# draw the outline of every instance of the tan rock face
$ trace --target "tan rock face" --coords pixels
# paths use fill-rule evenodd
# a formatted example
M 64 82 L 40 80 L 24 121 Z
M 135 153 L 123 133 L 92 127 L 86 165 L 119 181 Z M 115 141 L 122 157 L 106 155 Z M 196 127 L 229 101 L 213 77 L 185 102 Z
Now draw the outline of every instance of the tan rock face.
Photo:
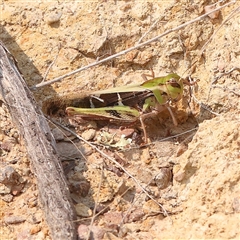
M 170 34 L 151 44 L 105 63 L 78 73 L 50 86 L 37 89 L 34 93 L 40 105 L 45 99 L 57 96 L 77 94 L 81 97 L 84 92 L 143 82 L 141 74 L 150 74 L 149 69 L 153 69 L 157 78 L 173 71 L 184 77 L 191 74 L 193 78 L 198 79 L 198 92 L 194 91 L 191 100 L 188 87 L 185 87 L 183 98 L 173 110 L 179 123 L 177 127 L 173 126 L 168 114 L 163 115 L 158 119 L 147 119 L 146 123 L 150 138 L 154 144 L 141 148 L 137 147 L 120 153 L 116 150 L 110 152 L 109 147 L 101 147 L 108 156 L 113 157 L 130 173 L 131 178 L 121 169 L 86 145 L 81 143 L 65 132 L 55 132 L 64 162 L 63 166 L 71 187 L 76 181 L 74 176 L 78 175 L 81 183 L 87 183 L 87 190 L 84 195 L 70 187 L 73 200 L 82 216 L 89 217 L 99 214 L 95 219 L 93 225 L 99 231 L 101 236 L 108 234 L 128 239 L 201 238 L 240 238 L 239 224 L 240 214 L 240 120 L 239 116 L 240 72 L 235 70 L 228 74 L 220 76 L 235 67 L 239 67 L 240 58 L 239 37 L 240 14 L 235 14 L 226 24 L 221 24 L 237 6 L 233 4 L 223 9 L 215 19 L 206 18 Z M 55 78 L 135 45 L 139 42 L 143 42 L 183 23 L 200 16 L 209 2 L 204 0 L 199 0 L 192 4 L 184 0 L 179 1 L 115 1 L 111 2 L 107 1 L 61 1 L 47 2 L 5 1 L 0 7 L 1 17 L 0 38 L 18 61 L 18 65 L 29 86 Z M 6 222 L 3 227 L 4 239 L 26 238 L 49 239 L 47 227 L 44 222 L 38 198 L 35 176 L 31 172 L 31 165 L 27 156 L 22 139 L 13 125 L 5 105 L 0 105 L 0 167 L 11 166 L 24 181 L 24 186 L 15 195 L 10 192 L 5 192 L 6 186 L 0 183 L 2 219 Z M 86 124 L 78 127 L 79 134 L 84 131 L 92 135 L 85 138 L 95 141 L 100 135 L 96 126 L 90 127 Z M 162 168 L 170 171 L 164 181 L 164 187 L 158 187 L 155 177 L 161 175 Z M 89 232 L 89 220 L 80 219 L 79 229 L 85 237 L 82 228 Z M 165 211 L 142 192 L 142 188 L 164 207 Z M 17 224 L 5 220 L 18 218 L 25 219 Z M 39 215 L 36 221 L 28 221 L 28 216 Z M 141 185 L 136 184 L 132 177 Z M 165 218 L 163 212 L 169 215 Z M 14 142 L 7 140 L 14 138 Z M 62 120 L 59 114 L 58 121 Z M 69 144 L 74 140 L 74 145 Z
M 219 237 L 226 238 L 231 233 L 232 237 L 236 237 L 238 233 L 235 231 L 239 226 L 239 222 L 235 221 L 239 216 L 239 212 L 234 208 L 234 204 L 237 200 L 240 193 L 239 182 L 240 171 L 238 167 L 240 163 L 240 145 L 239 130 L 240 124 L 238 116 L 233 116 L 229 113 L 211 120 L 200 124 L 199 129 L 188 149 L 178 160 L 181 167 L 180 171 L 185 172 L 185 176 L 181 183 L 174 182 L 175 189 L 182 189 L 179 192 L 179 197 L 184 203 L 185 210 L 176 221 L 181 225 L 180 221 L 187 223 L 191 226 L 191 232 L 196 237 L 202 237 L 211 238 L 217 233 Z M 179 236 L 184 233 L 180 231 Z

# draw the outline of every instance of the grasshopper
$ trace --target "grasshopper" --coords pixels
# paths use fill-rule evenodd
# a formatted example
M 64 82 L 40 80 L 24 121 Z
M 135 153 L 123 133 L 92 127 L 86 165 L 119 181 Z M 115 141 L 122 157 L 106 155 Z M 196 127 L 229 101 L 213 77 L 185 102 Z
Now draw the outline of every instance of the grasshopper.
M 107 120 L 113 123 L 131 124 L 140 121 L 144 135 L 144 141 L 147 142 L 147 135 L 144 123 L 144 119 L 148 118 L 159 113 L 165 108 L 167 108 L 172 118 L 174 125 L 177 125 L 177 121 L 170 107 L 170 104 L 181 99 L 183 94 L 183 79 L 175 73 L 172 73 L 166 76 L 154 78 L 146 81 L 141 84 L 128 85 L 123 87 L 112 88 L 93 92 L 89 97 L 90 104 L 91 108 L 66 107 L 66 111 L 69 116 L 74 116 L 76 115 L 85 120 Z

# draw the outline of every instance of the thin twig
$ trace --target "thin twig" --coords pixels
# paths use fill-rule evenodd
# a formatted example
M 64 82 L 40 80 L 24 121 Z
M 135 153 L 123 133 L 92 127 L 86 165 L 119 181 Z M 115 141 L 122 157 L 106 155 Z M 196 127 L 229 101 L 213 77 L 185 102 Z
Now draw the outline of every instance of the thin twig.
M 214 89 L 213 85 L 216 84 L 217 81 L 222 77 L 231 73 L 236 70 L 240 72 L 240 68 L 238 67 L 233 67 L 232 69 L 227 72 L 223 73 L 218 76 L 214 77 L 213 81 L 211 82 L 210 87 L 208 92 L 208 96 L 207 99 L 211 98 L 210 97 L 211 91 L 213 87 Z
M 208 111 L 214 115 L 218 116 L 222 115 L 213 111 L 204 104 L 198 100 L 195 96 L 196 95 L 192 95 L 193 98 L 196 103 L 202 108 Z
M 35 90 L 40 87 L 42 87 L 62 80 L 63 79 L 79 72 L 108 61 L 123 55 L 129 52 L 147 45 L 155 41 L 156 41 L 172 32 L 177 31 L 193 23 L 201 20 L 206 17 L 210 14 L 230 5 L 231 4 L 236 3 L 236 0 L 234 0 L 230 2 L 213 10 L 198 17 L 183 24 L 179 25 L 179 26 L 166 31 L 162 34 L 151 39 L 147 41 L 137 45 L 129 48 L 118 53 L 108 57 L 99 61 L 94 62 L 88 65 L 75 70 L 62 76 L 56 78 L 52 80 L 42 83 L 37 84 L 31 87 L 30 89 Z
M 198 100 L 194 94 L 193 86 L 194 86 L 193 84 L 190 88 L 190 90 L 191 98 L 202 108 L 217 116 L 220 116 L 220 114 L 213 111 L 204 104 Z M 190 79 L 191 81 L 191 78 Z
M 173 136 L 167 137 L 157 141 L 157 142 L 161 142 L 166 141 L 171 139 L 176 138 L 180 136 L 184 135 L 191 132 L 199 130 L 198 129 L 198 127 L 196 127 L 194 128 L 179 134 L 177 134 Z
M 140 44 L 142 40 L 148 33 L 152 31 L 155 26 L 160 20 L 159 17 L 150 27 L 148 31 L 144 33 L 140 39 L 138 40 L 137 44 Z
M 52 67 L 56 61 L 58 57 L 60 50 L 59 48 L 59 50 L 53 61 L 51 63 L 47 69 L 44 75 L 43 79 L 41 83 L 45 82 L 47 78 L 49 72 Z
M 231 73 L 236 70 L 240 72 L 240 67 L 233 67 L 232 69 L 227 72 L 225 72 L 220 75 L 215 77 L 213 81 L 212 80 L 211 85 L 215 84 L 220 78 Z
M 213 85 L 215 86 L 212 86 L 212 88 L 218 88 L 223 90 L 224 91 L 228 91 L 238 96 L 240 96 L 240 91 L 239 93 L 234 90 L 227 87 L 217 85 Z

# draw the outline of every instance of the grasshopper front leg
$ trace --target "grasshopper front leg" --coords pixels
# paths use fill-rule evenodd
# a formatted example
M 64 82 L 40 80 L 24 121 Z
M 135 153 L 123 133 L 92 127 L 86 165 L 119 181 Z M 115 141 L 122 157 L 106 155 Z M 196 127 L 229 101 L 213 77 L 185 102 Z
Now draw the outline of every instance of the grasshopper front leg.
M 175 116 L 172 111 L 170 106 L 168 105 L 170 104 L 167 104 L 165 105 L 168 110 L 170 114 L 174 125 L 177 126 L 178 124 L 177 120 L 176 120 Z
M 167 103 L 163 106 L 164 105 L 160 105 L 159 104 L 158 109 L 152 109 L 152 111 L 148 113 L 144 113 L 139 116 L 139 119 L 143 130 L 144 136 L 144 142 L 147 143 L 148 141 L 147 137 L 147 133 L 146 128 L 144 122 L 145 119 L 153 117 L 157 115 L 162 111 L 163 111 L 164 108 L 168 108 L 166 109 L 168 110 L 170 114 L 174 125 L 177 126 L 178 124 L 178 123 L 175 117 L 169 104 Z
M 155 116 L 159 113 L 155 110 L 154 110 L 151 112 L 140 115 L 139 119 L 143 130 L 144 138 L 144 142 L 147 143 L 148 141 L 146 128 L 144 122 L 145 119 L 150 118 L 153 116 Z

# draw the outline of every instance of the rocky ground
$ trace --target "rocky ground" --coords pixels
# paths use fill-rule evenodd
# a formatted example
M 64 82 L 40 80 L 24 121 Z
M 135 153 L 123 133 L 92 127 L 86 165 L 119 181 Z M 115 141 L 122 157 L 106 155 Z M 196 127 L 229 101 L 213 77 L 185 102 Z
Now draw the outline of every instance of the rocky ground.
M 108 141 L 106 128 L 100 130 L 89 123 L 78 126 L 75 130 L 89 141 L 101 143 L 98 146 L 103 152 L 116 159 L 130 175 L 87 145 L 77 141 L 74 137 L 51 124 L 79 219 L 78 233 L 80 238 L 87 239 L 90 225 L 93 233 L 93 239 L 171 239 L 199 238 L 240 239 L 240 195 L 240 106 L 239 102 L 240 90 L 240 76 L 239 65 L 240 53 L 239 36 L 240 14 L 238 1 L 217 13 L 169 34 L 157 41 L 105 63 L 78 73 L 50 86 L 35 89 L 34 94 L 40 106 L 46 99 L 58 96 L 79 93 L 80 98 L 83 92 L 142 82 L 141 74 L 148 74 L 152 68 L 156 76 L 163 76 L 171 72 L 175 72 L 183 77 L 190 75 L 194 79 L 200 79 L 190 98 L 188 86 L 185 89 L 183 99 L 175 106 L 174 113 L 180 124 L 175 127 L 168 115 L 163 114 L 161 121 L 151 119 L 146 121 L 147 129 L 152 144 L 144 147 L 137 145 L 126 146 L 126 142 L 120 142 L 118 148 L 111 142 L 113 133 Z M 193 19 L 203 14 L 214 1 L 198 0 L 193 2 L 181 0 L 179 1 L 100 1 L 96 2 L 58 1 L 19 2 L 6 1 L 1 4 L 1 33 L 0 38 L 18 61 L 18 65 L 29 87 L 39 83 L 43 80 L 47 81 L 143 42 Z M 1 102 L 0 113 L 0 161 L 1 226 L 0 233 L 2 239 L 51 239 L 38 198 L 38 188 L 24 144 L 18 130 L 12 123 L 5 104 Z M 143 194 L 143 188 L 148 192 Z

